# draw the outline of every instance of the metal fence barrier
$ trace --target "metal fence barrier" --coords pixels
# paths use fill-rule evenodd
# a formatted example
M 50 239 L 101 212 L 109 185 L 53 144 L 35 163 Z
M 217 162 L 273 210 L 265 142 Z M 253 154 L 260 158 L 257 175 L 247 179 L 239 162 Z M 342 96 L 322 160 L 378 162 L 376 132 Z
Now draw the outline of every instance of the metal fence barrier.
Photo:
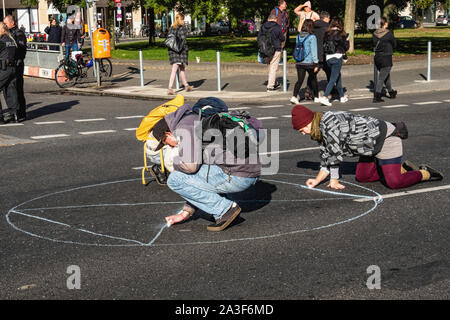
M 27 53 L 24 62 L 25 66 L 40 67 L 40 68 L 55 69 L 59 66 L 61 60 L 64 59 L 64 49 L 62 45 L 58 43 L 38 42 L 27 42 Z

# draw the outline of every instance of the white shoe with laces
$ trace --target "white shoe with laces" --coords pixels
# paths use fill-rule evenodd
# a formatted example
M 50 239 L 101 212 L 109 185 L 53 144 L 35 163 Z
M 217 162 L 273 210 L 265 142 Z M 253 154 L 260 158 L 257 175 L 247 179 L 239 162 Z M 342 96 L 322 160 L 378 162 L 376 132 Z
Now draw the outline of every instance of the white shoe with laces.
M 327 97 L 321 97 L 318 99 L 318 103 L 319 102 L 323 105 L 330 107 L 332 106 L 332 104 Z
M 293 96 L 290 100 L 291 103 L 297 105 L 301 103 L 299 101 L 298 98 Z
M 316 97 L 314 99 L 314 103 L 320 103 L 320 99 Z
M 343 103 L 349 102 L 347 101 L 349 100 L 347 96 L 344 96 L 340 98 L 340 102 Z

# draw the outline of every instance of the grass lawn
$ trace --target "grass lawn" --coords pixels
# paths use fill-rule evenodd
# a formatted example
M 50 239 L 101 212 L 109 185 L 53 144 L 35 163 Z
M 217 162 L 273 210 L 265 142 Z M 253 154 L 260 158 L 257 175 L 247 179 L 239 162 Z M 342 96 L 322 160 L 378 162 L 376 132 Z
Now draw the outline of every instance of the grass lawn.
M 195 62 L 196 57 L 200 57 L 202 62 L 216 62 L 216 50 L 221 51 L 221 62 L 256 62 L 257 58 L 257 49 L 256 36 L 243 38 L 227 36 L 216 36 L 214 37 L 198 37 L 188 38 L 189 54 L 189 61 Z M 427 54 L 427 41 L 432 40 L 433 52 L 450 52 L 450 27 L 435 27 L 431 28 L 394 30 L 398 43 L 398 47 L 394 55 L 406 55 Z M 148 41 L 130 43 L 118 44 L 112 52 L 112 58 L 123 59 L 131 59 L 135 60 L 139 59 L 139 50 L 143 50 L 143 58 L 146 60 L 168 60 L 168 50 L 164 45 L 162 39 L 157 39 L 156 47 L 147 47 Z M 352 55 L 370 55 L 373 53 L 372 34 L 357 34 L 355 37 L 355 53 Z M 288 61 L 293 63 L 292 53 L 296 35 L 291 35 L 289 41 L 289 45 L 287 49 Z

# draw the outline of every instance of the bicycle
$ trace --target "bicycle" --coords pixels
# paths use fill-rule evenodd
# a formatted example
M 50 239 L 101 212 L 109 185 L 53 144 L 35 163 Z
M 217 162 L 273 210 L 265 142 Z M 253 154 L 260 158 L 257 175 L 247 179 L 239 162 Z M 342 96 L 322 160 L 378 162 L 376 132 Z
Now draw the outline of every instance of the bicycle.
M 87 55 L 84 58 L 81 54 L 76 56 L 76 60 L 73 60 L 70 56 L 68 60 L 62 59 L 60 64 L 57 68 L 55 72 L 55 80 L 57 84 L 60 88 L 66 88 L 75 86 L 80 80 L 88 77 L 88 72 L 93 66 L 94 61 L 91 57 Z M 112 73 L 112 65 L 111 61 L 107 58 L 99 59 L 99 64 L 100 78 L 109 78 Z

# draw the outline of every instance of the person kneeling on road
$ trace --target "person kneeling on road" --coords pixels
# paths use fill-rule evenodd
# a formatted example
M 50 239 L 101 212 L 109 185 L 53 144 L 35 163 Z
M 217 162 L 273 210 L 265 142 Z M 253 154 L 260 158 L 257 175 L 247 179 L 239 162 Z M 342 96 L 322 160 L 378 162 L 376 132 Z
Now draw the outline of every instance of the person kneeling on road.
M 304 135 L 310 135 L 312 140 L 317 141 L 320 145 L 321 168 L 316 178 L 307 180 L 306 185 L 311 188 L 315 187 L 331 174 L 328 186 L 334 189 L 345 189 L 343 185 L 339 183 L 339 165 L 344 156 L 360 156 L 356 169 L 356 181 L 361 182 L 372 182 L 380 180 L 379 167 L 389 188 L 396 189 L 408 187 L 421 181 L 442 180 L 443 174 L 426 165 L 416 166 L 407 160 L 402 166 L 402 142 L 397 129 L 392 123 L 380 120 L 367 116 L 357 115 L 342 111 L 314 112 L 303 106 L 297 104 L 292 110 L 292 127 Z
M 233 220 L 237 218 L 241 210 L 240 206 L 235 202 L 222 195 L 244 191 L 255 184 L 261 172 L 261 163 L 250 164 L 247 157 L 243 163 L 239 164 L 233 154 L 229 150 L 217 148 L 209 156 L 202 146 L 202 142 L 195 134 L 195 123 L 198 119 L 198 115 L 192 112 L 192 106 L 184 105 L 176 111 L 167 115 L 154 126 L 153 134 L 160 143 L 158 149 L 166 145 L 179 146 L 179 155 L 174 157 L 174 170 L 169 176 L 167 183 L 169 188 L 177 193 L 187 201 L 179 215 L 165 217 L 169 225 L 186 220 L 198 209 L 214 216 L 215 223 L 207 227 L 208 231 L 222 231 L 231 224 Z

